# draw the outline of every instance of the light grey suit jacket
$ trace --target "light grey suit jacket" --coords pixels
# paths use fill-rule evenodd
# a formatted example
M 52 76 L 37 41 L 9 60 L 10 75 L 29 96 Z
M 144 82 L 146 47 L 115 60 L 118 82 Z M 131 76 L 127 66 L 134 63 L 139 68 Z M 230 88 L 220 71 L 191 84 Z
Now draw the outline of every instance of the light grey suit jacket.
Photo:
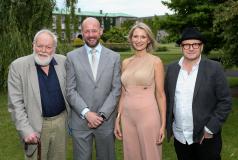
M 86 50 L 84 46 L 83 47 L 76 49 L 72 51 L 67 54 L 66 67 L 66 89 L 67 99 L 71 107 L 72 113 L 72 129 L 84 131 L 90 131 L 90 129 L 87 125 L 87 120 L 81 118 L 81 113 L 83 109 L 88 108 L 92 111 L 98 113 L 102 112 L 106 116 L 106 121 L 99 127 L 96 129 L 103 129 L 101 130 L 109 129 L 113 129 L 114 125 L 115 115 L 115 110 L 120 94 L 120 89 L 121 85 L 120 78 L 120 55 L 102 46 L 98 68 L 97 74 L 96 81 L 94 80 L 93 75 Z
M 15 124 L 16 128 L 19 133 L 21 139 L 23 140 L 24 137 L 34 132 L 38 133 L 39 138 L 42 127 L 42 109 L 40 92 L 37 72 L 33 55 L 27 55 L 29 56 L 22 57 L 17 59 L 11 63 L 8 76 L 8 110 L 11 114 L 13 120 Z M 58 77 L 62 93 L 65 99 L 67 111 L 69 114 L 69 108 L 65 96 L 65 86 L 66 74 L 64 65 L 65 63 L 65 56 L 55 54 L 54 58 L 58 64 L 54 66 Z M 35 145 L 28 145 L 25 149 L 26 154 L 29 155 L 33 154 L 37 146 Z

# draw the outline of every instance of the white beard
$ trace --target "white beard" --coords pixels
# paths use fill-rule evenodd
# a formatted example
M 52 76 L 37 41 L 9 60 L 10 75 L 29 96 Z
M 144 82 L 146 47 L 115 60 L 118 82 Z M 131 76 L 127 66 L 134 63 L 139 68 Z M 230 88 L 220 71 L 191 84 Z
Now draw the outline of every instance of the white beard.
M 54 54 L 53 54 L 49 56 L 48 54 L 47 58 L 43 59 L 45 60 L 40 59 L 38 54 L 36 53 L 34 52 L 36 51 L 33 51 L 34 59 L 37 64 L 41 66 L 48 66 L 52 59 Z

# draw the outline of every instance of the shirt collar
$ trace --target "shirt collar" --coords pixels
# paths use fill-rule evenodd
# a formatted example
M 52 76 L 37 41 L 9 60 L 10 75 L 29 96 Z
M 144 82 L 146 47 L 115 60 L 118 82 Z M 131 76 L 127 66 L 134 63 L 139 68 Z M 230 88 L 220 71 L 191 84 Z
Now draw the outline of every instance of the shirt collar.
M 181 68 L 184 60 L 184 57 L 185 56 L 181 57 L 178 63 Z M 193 66 L 193 68 L 198 66 L 201 60 L 201 54 L 199 58 L 199 59 Z
M 95 47 L 94 48 L 95 49 L 96 49 L 98 53 L 101 53 L 102 47 L 100 43 Z M 84 46 L 88 54 L 90 54 L 90 52 L 93 48 L 89 47 L 86 43 Z

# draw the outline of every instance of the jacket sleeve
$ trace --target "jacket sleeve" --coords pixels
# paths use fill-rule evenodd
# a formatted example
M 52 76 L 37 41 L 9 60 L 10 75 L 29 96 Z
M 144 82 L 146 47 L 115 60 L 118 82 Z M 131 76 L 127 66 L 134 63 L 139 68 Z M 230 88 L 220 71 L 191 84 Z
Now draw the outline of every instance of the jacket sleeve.
M 229 113 L 231 110 L 232 103 L 232 99 L 230 93 L 230 91 L 228 85 L 223 69 L 220 64 L 217 64 L 216 67 L 216 72 L 214 80 L 215 86 L 214 90 L 215 90 L 216 97 L 216 101 L 217 101 L 215 109 L 210 118 L 206 126 L 212 133 L 216 133 L 219 132 L 223 124 L 227 118 Z
M 34 130 L 30 124 L 25 107 L 26 103 L 24 100 L 23 85 L 21 75 L 18 71 L 18 68 L 16 64 L 14 63 L 13 62 L 10 66 L 9 72 L 8 75 L 8 110 L 11 114 L 12 119 L 15 124 L 16 128 L 20 135 L 22 139 L 30 134 L 34 132 Z

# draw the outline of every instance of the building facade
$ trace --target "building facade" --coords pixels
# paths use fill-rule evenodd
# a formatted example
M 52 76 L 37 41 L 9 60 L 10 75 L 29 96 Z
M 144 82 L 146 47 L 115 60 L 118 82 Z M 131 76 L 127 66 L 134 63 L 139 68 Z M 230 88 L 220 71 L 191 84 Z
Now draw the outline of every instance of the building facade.
M 116 26 L 120 26 L 124 21 L 129 20 L 137 20 L 137 17 L 133 16 L 123 13 L 104 13 L 101 9 L 99 12 L 95 12 L 81 11 L 81 9 L 80 8 L 75 11 L 75 17 L 72 19 L 70 16 L 70 12 L 66 9 L 61 9 L 55 8 L 53 11 L 53 17 L 52 29 L 59 38 L 59 39 L 63 41 L 67 40 L 69 41 L 78 37 L 81 38 L 81 24 L 83 20 L 87 17 L 93 17 L 97 18 L 100 22 L 104 30 L 108 30 L 112 27 Z

